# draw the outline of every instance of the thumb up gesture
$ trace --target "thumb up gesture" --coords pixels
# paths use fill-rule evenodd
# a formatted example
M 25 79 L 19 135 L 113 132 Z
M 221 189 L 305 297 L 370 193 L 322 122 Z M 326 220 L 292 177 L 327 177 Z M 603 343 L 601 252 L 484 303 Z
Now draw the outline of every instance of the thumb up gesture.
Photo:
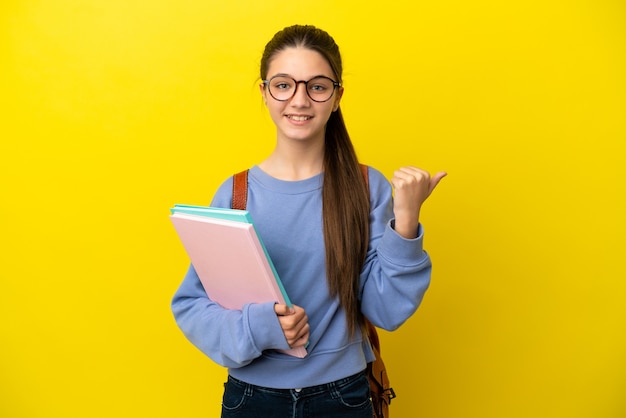
M 407 239 L 417 238 L 420 211 L 424 201 L 428 198 L 439 183 L 447 174 L 446 172 L 439 172 L 432 176 L 426 171 L 412 166 L 404 166 L 395 171 L 391 183 L 394 189 L 394 200 L 393 209 L 395 220 L 395 231 Z

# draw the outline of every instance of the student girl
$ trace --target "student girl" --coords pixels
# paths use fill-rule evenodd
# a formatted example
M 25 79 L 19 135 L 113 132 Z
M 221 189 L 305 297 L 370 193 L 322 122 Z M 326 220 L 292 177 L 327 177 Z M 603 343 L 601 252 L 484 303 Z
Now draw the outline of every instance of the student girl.
M 315 27 L 295 25 L 278 32 L 265 47 L 260 67 L 261 77 L 260 92 L 276 128 L 276 146 L 269 156 L 249 170 L 247 207 L 294 307 L 274 303 L 248 304 L 240 310 L 227 310 L 208 298 L 192 265 L 173 298 L 172 309 L 178 325 L 189 340 L 214 361 L 229 369 L 222 404 L 222 417 L 373 417 L 365 368 L 374 358 L 369 342 L 362 332 L 363 316 L 382 329 L 395 330 L 416 311 L 429 285 L 431 270 L 430 259 L 422 248 L 423 232 L 419 219 L 421 206 L 446 173 L 431 176 L 426 171 L 410 166 L 398 168 L 390 182 L 378 171 L 370 167 L 366 183 L 342 117 L 340 103 L 344 90 L 342 83 L 342 64 L 338 46 L 329 34 Z M 233 180 L 229 177 L 217 191 L 210 205 L 231 208 Z M 306 346 L 307 356 L 299 359 L 276 350 Z

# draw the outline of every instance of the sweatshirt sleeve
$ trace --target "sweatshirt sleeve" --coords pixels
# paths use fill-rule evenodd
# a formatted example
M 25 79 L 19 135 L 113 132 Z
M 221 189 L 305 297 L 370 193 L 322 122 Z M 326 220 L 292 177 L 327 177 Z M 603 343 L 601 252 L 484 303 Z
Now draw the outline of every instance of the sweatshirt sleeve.
M 417 239 L 407 239 L 399 235 L 393 228 L 393 205 L 391 185 L 378 171 L 370 168 L 370 194 L 371 198 L 370 227 L 370 241 L 366 261 L 361 274 L 361 311 L 376 326 L 390 331 L 398 328 L 417 310 L 430 283 L 431 271 L 431 259 L 423 249 L 423 226 L 419 226 Z
M 172 299 L 171 307 L 177 324 L 189 341 L 215 362 L 225 367 L 236 368 L 245 366 L 261 355 L 264 350 L 275 349 L 290 349 L 274 310 L 274 302 L 244 305 L 241 310 L 226 309 L 208 298 L 195 270 L 191 264 L 181 284 Z M 218 206 L 220 202 L 220 190 L 211 205 Z

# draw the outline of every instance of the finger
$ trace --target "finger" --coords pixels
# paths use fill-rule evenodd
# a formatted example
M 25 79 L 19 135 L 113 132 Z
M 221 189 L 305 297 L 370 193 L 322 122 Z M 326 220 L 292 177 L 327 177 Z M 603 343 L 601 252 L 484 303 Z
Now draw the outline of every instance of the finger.
M 442 179 L 447 176 L 447 172 L 439 172 L 433 176 L 430 180 L 430 192 L 432 192 Z
M 303 309 L 294 305 L 295 312 L 291 314 L 282 315 L 278 315 L 278 319 L 282 327 L 285 332 L 297 333 L 308 321 L 308 317 Z
M 308 317 L 305 313 L 301 318 L 300 317 L 295 326 L 295 328 L 303 329 L 302 328 L 308 327 Z
M 309 331 L 310 327 L 307 323 L 306 326 L 302 329 L 300 333 L 296 335 L 293 339 L 289 340 L 288 338 L 288 343 L 292 348 L 300 346 L 304 346 L 308 343 L 310 335 Z
M 419 179 L 424 177 L 428 177 L 428 173 L 425 171 L 418 168 L 409 166 L 405 166 L 398 169 L 394 172 L 394 177 L 404 180 L 408 181 L 412 181 L 414 179 Z
M 304 314 L 297 313 L 297 314 L 289 316 L 285 316 L 280 319 L 283 324 L 283 327 L 285 330 L 289 330 L 295 333 L 299 333 L 302 328 L 308 323 L 308 317 Z
M 396 173 L 409 175 L 412 176 L 421 176 L 425 175 L 427 176 L 429 175 L 428 171 L 422 169 L 418 167 L 412 166 L 403 166 L 396 170 Z
M 292 345 L 299 340 L 303 338 L 308 339 L 310 327 L 308 323 L 304 323 L 303 326 L 295 328 L 283 330 L 286 339 L 289 345 Z
M 420 184 L 424 183 L 428 184 L 430 179 L 430 175 L 427 171 L 420 169 L 416 167 L 406 166 L 408 167 L 402 167 L 394 172 L 394 179 L 392 179 L 392 185 L 394 180 L 395 180 L 397 187 L 400 188 L 405 185 Z
M 395 190 L 402 189 L 411 185 L 419 183 L 420 178 L 411 173 L 403 172 L 401 173 L 396 173 L 392 179 L 391 178 L 391 183 Z
M 303 335 L 292 344 L 289 346 L 292 348 L 301 347 L 305 347 L 308 345 L 309 341 L 309 334 L 307 331 L 307 333 Z
M 284 304 L 275 304 L 274 306 L 274 310 L 277 315 L 282 316 L 292 315 L 295 313 L 295 309 Z

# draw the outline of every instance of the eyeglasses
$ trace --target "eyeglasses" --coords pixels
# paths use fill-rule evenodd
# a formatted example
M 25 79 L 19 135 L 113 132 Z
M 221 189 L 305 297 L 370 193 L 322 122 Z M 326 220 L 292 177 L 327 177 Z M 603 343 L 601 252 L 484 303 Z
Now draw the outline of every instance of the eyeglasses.
M 341 84 L 325 76 L 317 76 L 307 81 L 303 80 L 297 81 L 290 76 L 277 75 L 267 80 L 263 80 L 263 84 L 266 85 L 270 94 L 275 100 L 282 101 L 286 101 L 292 98 L 295 94 L 297 90 L 297 86 L 301 83 L 305 85 L 307 94 L 314 102 L 327 102 L 333 95 L 336 87 L 340 87 Z

